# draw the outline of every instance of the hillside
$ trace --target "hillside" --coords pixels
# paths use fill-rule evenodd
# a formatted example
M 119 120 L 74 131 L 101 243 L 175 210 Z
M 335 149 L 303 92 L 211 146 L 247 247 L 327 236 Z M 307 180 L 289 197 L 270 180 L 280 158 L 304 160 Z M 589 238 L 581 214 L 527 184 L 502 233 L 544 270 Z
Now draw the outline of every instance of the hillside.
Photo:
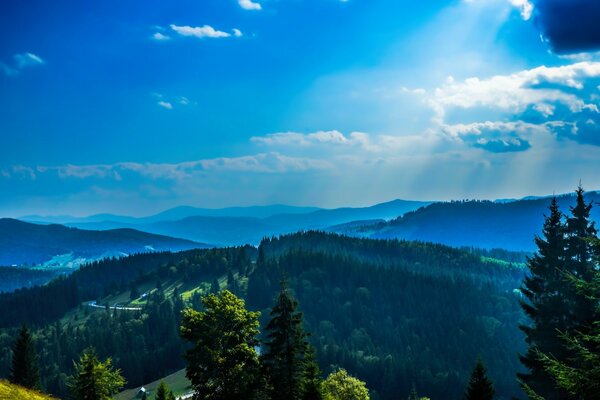
M 51 400 L 56 399 L 48 395 L 43 394 L 14 385 L 4 380 L 0 380 L 0 400 Z
M 538 233 L 550 201 L 549 197 L 505 202 L 469 201 L 435 203 L 411 212 L 391 221 L 372 224 L 350 225 L 330 228 L 329 230 L 355 236 L 384 239 L 397 238 L 401 239 L 429 241 L 457 247 L 500 248 L 509 250 L 530 252 L 535 250 L 534 237 Z M 564 195 L 559 198 L 560 207 L 566 214 L 575 199 L 573 195 Z M 588 202 L 597 203 L 600 199 L 599 192 L 590 192 L 585 196 Z M 591 216 L 593 220 L 600 221 L 600 207 L 594 207 Z
M 60 225 L 39 225 L 12 219 L 0 219 L 0 265 L 37 265 L 49 262 L 56 256 L 69 255 L 68 262 L 78 259 L 76 266 L 87 260 L 91 260 L 107 256 L 112 256 L 143 252 L 172 250 L 176 251 L 200 247 L 204 245 L 190 241 L 152 234 L 130 229 L 122 229 L 103 231 L 93 231 L 71 228 Z
M 513 379 L 519 363 L 515 355 L 523 343 L 517 325 L 522 316 L 515 290 L 519 285 L 522 272 L 519 265 L 470 252 L 428 243 L 357 239 L 316 232 L 307 232 L 264 241 L 259 251 L 252 247 L 145 254 L 94 263 L 47 285 L 0 296 L 0 308 L 7 311 L 0 316 L 0 326 L 7 327 L 0 332 L 0 354 L 11 345 L 16 326 L 24 322 L 41 328 L 36 332 L 43 355 L 45 383 L 52 393 L 65 394 L 64 376 L 55 376 L 55 370 L 70 373 L 71 361 L 87 346 L 94 345 L 102 357 L 112 356 L 132 389 L 178 371 L 185 366 L 181 355 L 184 349 L 178 330 L 179 310 L 185 306 L 199 307 L 200 296 L 213 290 L 216 284 L 246 298 L 248 308 L 262 311 L 261 324 L 265 324 L 283 272 L 299 300 L 321 368 L 328 374 L 338 364 L 364 380 L 382 400 L 395 399 L 399 393 L 407 393 L 414 382 L 431 398 L 458 399 L 478 352 L 485 357 L 502 399 L 519 394 Z M 8 366 L 8 358 L 0 356 L 0 375 Z

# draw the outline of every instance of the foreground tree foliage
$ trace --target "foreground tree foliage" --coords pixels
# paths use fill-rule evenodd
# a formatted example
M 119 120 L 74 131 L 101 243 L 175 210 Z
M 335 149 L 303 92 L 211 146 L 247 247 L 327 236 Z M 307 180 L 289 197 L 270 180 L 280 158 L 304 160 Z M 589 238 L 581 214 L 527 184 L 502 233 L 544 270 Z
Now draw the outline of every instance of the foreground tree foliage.
M 158 386 L 157 385 L 156 393 L 154 399 L 157 400 L 175 400 L 175 397 L 173 393 L 165 382 L 161 380 Z
M 467 400 L 493 400 L 495 392 L 492 382 L 487 378 L 486 369 L 481 359 L 478 360 L 472 373 L 464 399 Z
M 564 223 L 554 198 L 544 225 L 544 238 L 536 240 L 539 250 L 529 263 L 531 274 L 525 281 L 523 292 L 528 300 L 521 305 L 532 321 L 531 325 L 523 327 L 529 347 L 527 354 L 521 358 L 529 372 L 520 376 L 524 391 L 531 400 L 558 400 L 567 399 L 580 400 L 597 399 L 600 391 L 600 309 L 599 247 L 596 228 L 589 217 L 592 205 L 585 202 L 583 188 L 577 190 L 577 204 L 571 208 L 571 214 Z
M 225 289 L 218 294 L 211 294 L 201 299 L 205 311 L 199 312 L 190 308 L 184 309 L 181 328 L 181 336 L 192 344 L 192 348 L 186 352 L 187 367 L 186 375 L 192 383 L 198 399 L 219 400 L 252 399 L 258 394 L 260 378 L 260 363 L 257 351 L 259 327 L 258 317 L 260 313 L 246 310 L 244 301 Z
M 309 346 L 303 324 L 303 316 L 298 310 L 298 303 L 289 292 L 286 281 L 282 281 L 280 293 L 277 297 L 275 305 L 270 314 L 271 318 L 266 327 L 266 334 L 265 353 L 262 360 L 272 388 L 271 395 L 272 400 L 298 400 L 302 398 L 307 364 L 307 355 L 309 351 Z
M 342 369 L 330 374 L 323 383 L 323 389 L 326 400 L 368 400 L 370 399 L 368 390 L 365 383 L 356 378 L 349 375 L 346 370 Z
M 125 384 L 125 380 L 121 375 L 121 371 L 114 369 L 110 357 L 103 362 L 99 361 L 94 348 L 88 348 L 83 353 L 79 361 L 75 363 L 75 372 L 72 377 L 69 385 L 71 389 L 73 400 L 107 400 L 112 399 L 112 396 L 118 393 Z
M 40 380 L 37 357 L 32 338 L 30 332 L 25 325 L 20 330 L 16 341 L 15 341 L 12 353 L 12 362 L 10 370 L 9 381 L 14 384 L 31 389 L 38 389 L 40 385 Z

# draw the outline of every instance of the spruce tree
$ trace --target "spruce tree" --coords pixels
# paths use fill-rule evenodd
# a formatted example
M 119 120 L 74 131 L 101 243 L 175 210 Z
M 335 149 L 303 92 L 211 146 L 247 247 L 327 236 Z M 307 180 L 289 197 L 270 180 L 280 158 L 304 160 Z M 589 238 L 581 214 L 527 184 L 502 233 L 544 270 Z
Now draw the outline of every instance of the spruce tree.
M 75 371 L 70 380 L 70 386 L 74 400 L 109 400 L 126 384 L 125 380 L 121 375 L 121 371 L 113 368 L 111 359 L 109 358 L 104 362 L 99 361 L 94 348 L 88 348 L 82 354 L 79 361 L 74 364 Z
M 576 192 L 576 203 L 574 207 L 571 207 L 571 215 L 567 220 L 567 242 L 566 251 L 568 266 L 568 272 L 576 278 L 584 282 L 592 282 L 595 272 L 595 268 L 593 262 L 594 248 L 593 250 L 593 239 L 596 238 L 597 231 L 594 222 L 590 222 L 590 212 L 592 208 L 592 203 L 586 203 L 584 197 L 584 190 L 580 185 Z M 567 285 L 567 297 L 572 301 L 571 310 L 571 330 L 576 330 L 586 333 L 590 328 L 594 320 L 596 303 L 593 300 L 583 295 L 572 285 Z
M 465 400 L 493 400 L 495 392 L 491 381 L 486 377 L 486 369 L 481 359 L 479 359 L 472 373 L 467 391 L 465 394 Z
M 22 326 L 14 345 L 13 349 L 12 362 L 10 372 L 9 381 L 15 384 L 28 388 L 34 389 L 39 388 L 39 372 L 34 344 L 30 333 L 26 326 Z
M 520 356 L 521 361 L 528 371 L 518 376 L 523 386 L 533 390 L 549 400 L 559 398 L 560 394 L 555 391 L 552 379 L 545 369 L 537 354 L 541 351 L 554 354 L 561 359 L 568 356 L 564 344 L 558 336 L 558 331 L 563 331 L 569 327 L 570 304 L 564 295 L 566 288 L 564 273 L 566 266 L 566 227 L 563 221 L 563 215 L 559 209 L 557 199 L 553 198 L 549 208 L 550 214 L 546 216 L 541 236 L 537 236 L 535 240 L 538 250 L 534 256 L 529 259 L 528 264 L 529 273 L 525 278 L 521 290 L 526 300 L 521 302 L 522 307 L 530 320 L 530 324 L 519 326 L 526 335 L 526 340 L 528 347 L 527 353 Z
M 323 382 L 318 364 L 315 359 L 314 350 L 312 349 L 308 351 L 304 374 L 304 379 L 302 391 L 302 400 L 323 400 L 324 398 L 322 384 Z
M 266 334 L 267 338 L 265 354 L 262 358 L 273 389 L 272 399 L 277 400 L 296 400 L 301 399 L 306 365 L 306 357 L 309 347 L 306 334 L 303 327 L 303 315 L 298 310 L 298 303 L 289 292 L 286 281 L 282 281 L 281 290 L 277 298 L 276 303 L 270 314 L 271 318 L 266 328 Z
M 173 396 L 173 394 L 169 387 L 167 386 L 165 382 L 161 380 L 156 390 L 155 399 L 156 400 L 170 400 Z

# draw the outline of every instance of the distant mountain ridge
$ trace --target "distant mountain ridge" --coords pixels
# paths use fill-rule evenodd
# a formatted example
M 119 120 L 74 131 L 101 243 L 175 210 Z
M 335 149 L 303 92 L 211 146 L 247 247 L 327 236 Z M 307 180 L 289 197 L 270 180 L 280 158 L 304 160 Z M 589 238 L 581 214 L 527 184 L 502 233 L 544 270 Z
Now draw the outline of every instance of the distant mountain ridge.
M 151 251 L 162 251 L 168 250 L 177 251 L 207 246 L 193 241 L 152 234 L 131 229 L 123 229 L 103 231 L 94 231 L 84 230 L 57 225 L 40 225 L 12 219 L 0 219 L 0 265 L 20 265 L 24 264 L 33 265 L 44 263 L 59 255 L 69 254 L 84 259 L 92 259 L 99 258 L 105 255 L 127 254 Z
M 295 232 L 300 230 L 319 229 L 323 230 L 330 226 L 358 220 L 386 220 L 394 218 L 429 204 L 429 202 L 395 200 L 368 207 L 325 209 L 305 207 L 304 208 L 278 205 L 261 207 L 245 207 L 211 210 L 212 215 L 193 215 L 178 219 L 175 217 L 207 211 L 202 209 L 183 207 L 169 210 L 151 217 L 139 219 L 127 217 L 121 217 L 116 220 L 96 220 L 99 216 L 94 216 L 73 222 L 65 222 L 66 226 L 89 230 L 132 229 L 157 234 L 183 238 L 204 243 L 226 246 L 248 244 L 257 245 L 263 237 Z
M 498 248 L 515 251 L 535 252 L 534 236 L 540 233 L 544 218 L 550 201 L 550 197 L 536 198 L 509 202 L 475 201 L 462 201 L 435 203 L 408 213 L 394 220 L 361 225 L 347 224 L 329 228 L 329 231 L 355 236 L 384 239 L 396 238 L 400 239 L 428 241 L 458 247 L 476 247 L 485 249 Z M 586 192 L 586 201 L 594 203 L 591 219 L 600 222 L 600 192 Z M 562 195 L 557 197 L 562 211 L 567 214 L 575 199 L 574 195 Z

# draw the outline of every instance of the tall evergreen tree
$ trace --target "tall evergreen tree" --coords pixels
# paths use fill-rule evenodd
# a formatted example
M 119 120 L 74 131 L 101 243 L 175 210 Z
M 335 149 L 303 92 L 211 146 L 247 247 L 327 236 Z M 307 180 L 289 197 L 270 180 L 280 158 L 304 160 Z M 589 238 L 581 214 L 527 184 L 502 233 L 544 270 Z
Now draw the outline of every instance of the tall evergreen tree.
M 472 373 L 468 387 L 465 396 L 465 400 L 492 400 L 495 393 L 492 382 L 488 378 L 486 374 L 486 369 L 481 359 L 479 359 Z
M 580 185 L 576 192 L 576 203 L 574 207 L 571 207 L 571 215 L 567 220 L 567 240 L 566 252 L 568 264 L 568 273 L 585 282 L 592 282 L 595 273 L 595 269 L 593 261 L 594 250 L 593 245 L 593 239 L 596 238 L 597 232 L 594 222 L 590 221 L 590 212 L 592 208 L 592 203 L 586 203 L 584 197 L 584 190 Z M 571 328 L 576 329 L 585 333 L 592 325 L 596 310 L 596 305 L 594 301 L 586 296 L 582 295 L 573 285 L 566 285 L 568 296 L 572 303 L 571 310 Z
M 272 399 L 277 400 L 296 400 L 301 399 L 306 365 L 306 358 L 309 347 L 306 334 L 303 327 L 303 315 L 298 310 L 298 303 L 287 289 L 287 284 L 284 279 L 281 284 L 281 291 L 277 297 L 275 305 L 270 313 L 271 319 L 266 327 L 266 351 L 263 357 L 265 367 L 273 388 Z
M 305 368 L 302 395 L 302 400 L 324 400 L 323 387 L 323 381 L 318 364 L 315 359 L 314 350 L 308 351 Z
M 529 325 L 524 325 L 520 327 L 525 334 L 528 347 L 527 353 L 520 356 L 521 361 L 529 371 L 518 376 L 523 385 L 535 391 L 549 400 L 560 398 L 560 393 L 556 393 L 550 376 L 546 371 L 538 356 L 540 351 L 554 354 L 561 359 L 569 356 L 557 332 L 565 330 L 568 326 L 569 322 L 570 305 L 564 294 L 565 288 L 564 270 L 567 266 L 565 253 L 566 243 L 566 227 L 563 221 L 563 215 L 559 209 L 557 199 L 553 198 L 549 209 L 550 213 L 545 219 L 542 234 L 534 239 L 539 251 L 528 261 L 529 273 L 524 280 L 521 290 L 526 300 L 520 304 L 531 321 Z
M 26 326 L 22 326 L 14 345 L 13 349 L 12 362 L 9 379 L 13 383 L 28 388 L 34 389 L 39 388 L 39 383 L 40 377 L 36 354 L 33 341 L 30 333 Z

